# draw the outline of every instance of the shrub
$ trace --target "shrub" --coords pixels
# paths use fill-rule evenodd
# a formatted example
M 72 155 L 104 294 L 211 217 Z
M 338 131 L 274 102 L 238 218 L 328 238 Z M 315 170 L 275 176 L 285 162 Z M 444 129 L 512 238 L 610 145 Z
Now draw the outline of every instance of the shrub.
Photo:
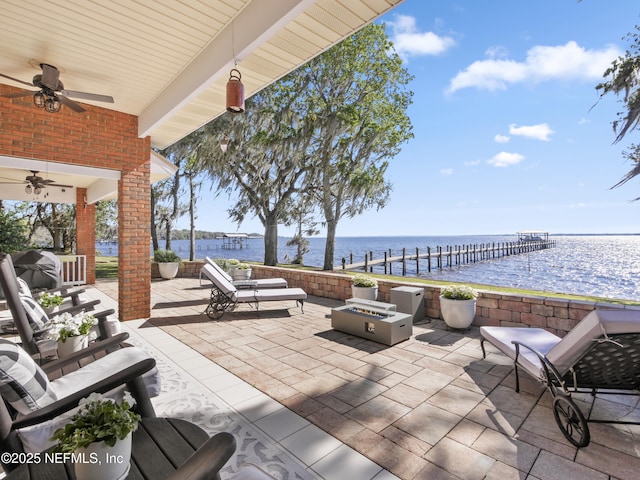
M 7 253 L 13 253 L 17 251 L 25 250 L 29 248 L 29 240 L 27 234 L 27 229 L 24 220 L 19 218 L 14 214 L 10 213 L 6 213 L 0 210 L 0 252 Z
M 159 249 L 154 252 L 154 261 L 158 263 L 181 263 L 182 260 L 181 257 L 171 250 L 165 250 Z
M 450 285 L 442 288 L 441 291 L 441 295 L 443 298 L 455 300 L 469 300 L 477 298 L 478 292 L 472 288 L 468 286 L 464 285 Z
M 360 287 L 377 287 L 378 283 L 377 279 L 367 275 L 363 274 L 356 274 L 353 278 L 353 286 Z

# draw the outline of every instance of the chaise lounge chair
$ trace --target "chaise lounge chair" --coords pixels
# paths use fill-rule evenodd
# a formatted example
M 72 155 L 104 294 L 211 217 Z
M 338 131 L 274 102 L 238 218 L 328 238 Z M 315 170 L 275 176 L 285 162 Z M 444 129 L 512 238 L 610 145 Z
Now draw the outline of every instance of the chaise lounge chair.
M 238 303 L 255 303 L 258 311 L 260 302 L 292 300 L 296 300 L 296 304 L 300 304 L 303 313 L 304 300 L 308 297 L 305 291 L 300 288 L 281 288 L 259 289 L 239 289 L 218 272 L 211 264 L 205 264 L 201 269 L 201 274 L 212 282 L 210 301 L 205 312 L 211 319 L 220 319 L 226 311 L 233 310 Z
M 514 360 L 516 379 L 516 391 L 519 392 L 519 367 L 543 383 L 553 397 L 553 411 L 556 422 L 565 437 L 576 447 L 584 447 L 590 443 L 590 435 L 587 422 L 638 425 L 640 422 L 597 419 L 586 418 L 571 397 L 571 393 L 612 394 L 640 395 L 640 310 L 597 310 L 590 313 L 565 336 L 561 338 L 541 328 L 501 327 L 480 327 L 482 355 L 486 357 L 484 342 L 488 341 L 502 352 Z
M 214 260 L 207 256 L 205 262 L 210 265 L 219 272 L 219 274 L 238 288 L 266 289 L 273 288 L 288 288 L 288 282 L 283 278 L 272 278 L 264 279 L 246 280 L 234 281 L 232 277 L 219 266 Z

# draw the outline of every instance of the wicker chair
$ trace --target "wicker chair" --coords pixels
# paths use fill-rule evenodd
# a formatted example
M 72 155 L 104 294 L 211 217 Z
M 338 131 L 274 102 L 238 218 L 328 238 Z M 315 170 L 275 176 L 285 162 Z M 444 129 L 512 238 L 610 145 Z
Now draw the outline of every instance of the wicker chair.
M 640 310 L 597 310 L 588 314 L 578 325 L 562 338 L 540 328 L 504 327 L 480 327 L 482 355 L 486 358 L 485 340 L 514 360 L 516 379 L 516 391 L 519 392 L 519 369 L 521 368 L 544 384 L 552 396 L 554 417 L 564 436 L 576 447 L 585 447 L 590 441 L 588 422 L 638 425 L 640 422 L 590 418 L 590 412 L 586 417 L 571 397 L 572 393 L 609 394 L 640 395 Z

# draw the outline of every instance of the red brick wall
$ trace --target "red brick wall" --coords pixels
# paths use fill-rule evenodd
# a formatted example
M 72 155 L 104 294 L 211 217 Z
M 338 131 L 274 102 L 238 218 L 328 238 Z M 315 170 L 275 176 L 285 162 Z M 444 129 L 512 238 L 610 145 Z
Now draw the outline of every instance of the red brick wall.
M 149 317 L 150 313 L 150 261 L 149 256 L 150 234 L 150 141 L 137 136 L 137 117 L 119 112 L 83 104 L 87 112 L 77 113 L 64 106 L 59 113 L 51 114 L 34 107 L 31 96 L 12 99 L 0 98 L 0 155 L 13 156 L 39 160 L 119 170 L 122 176 L 119 185 L 119 262 L 119 304 L 120 320 Z M 95 246 L 89 247 L 87 236 L 80 239 L 86 252 L 88 265 L 95 265 Z M 22 90 L 0 84 L 0 93 L 18 92 Z M 87 218 L 82 218 L 83 226 L 87 226 L 91 221 Z

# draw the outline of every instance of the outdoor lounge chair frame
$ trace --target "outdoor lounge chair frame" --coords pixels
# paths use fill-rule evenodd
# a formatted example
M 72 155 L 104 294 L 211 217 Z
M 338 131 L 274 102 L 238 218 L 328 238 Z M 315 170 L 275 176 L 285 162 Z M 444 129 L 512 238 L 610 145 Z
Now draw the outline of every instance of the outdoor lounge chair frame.
M 283 278 L 278 277 L 276 278 L 272 278 L 248 280 L 233 280 L 233 278 L 216 263 L 216 261 L 207 256 L 205 259 L 205 264 L 210 264 L 216 271 L 228 281 L 232 283 L 236 288 L 259 289 L 282 288 L 288 288 L 288 282 Z M 200 281 L 202 278 L 202 270 L 200 273 Z
M 301 312 L 304 313 L 304 300 L 307 296 L 305 292 L 299 288 L 248 289 L 243 289 L 239 290 L 219 274 L 219 272 L 210 265 L 206 264 L 201 268 L 201 273 L 212 282 L 209 303 L 206 308 L 204 313 L 210 318 L 216 320 L 222 318 L 227 311 L 232 311 L 236 307 L 238 303 L 248 303 L 251 307 L 254 303 L 256 310 L 259 310 L 260 301 L 292 300 L 296 300 L 296 306 L 300 304 Z
M 566 373 L 562 374 L 546 355 L 521 341 L 515 340 L 511 342 L 515 348 L 514 366 L 516 381 L 516 392 L 520 391 L 519 374 L 520 359 L 527 351 L 535 354 L 541 364 L 539 380 L 543 383 L 553 398 L 553 411 L 556 422 L 566 439 L 579 448 L 587 446 L 590 441 L 589 423 L 621 424 L 626 425 L 640 425 L 640 422 L 609 419 L 590 419 L 593 408 L 596 394 L 613 395 L 640 395 L 640 332 L 607 334 L 604 328 L 601 336 L 590 339 L 591 343 Z M 593 400 L 586 417 L 571 397 L 572 393 L 592 394 Z M 623 312 L 636 319 L 640 325 L 640 311 Z M 481 342 L 483 358 L 487 358 L 484 343 L 488 339 L 483 336 Z M 509 327 L 481 327 L 481 333 L 483 328 L 511 328 Z M 527 373 L 534 373 L 524 368 Z

